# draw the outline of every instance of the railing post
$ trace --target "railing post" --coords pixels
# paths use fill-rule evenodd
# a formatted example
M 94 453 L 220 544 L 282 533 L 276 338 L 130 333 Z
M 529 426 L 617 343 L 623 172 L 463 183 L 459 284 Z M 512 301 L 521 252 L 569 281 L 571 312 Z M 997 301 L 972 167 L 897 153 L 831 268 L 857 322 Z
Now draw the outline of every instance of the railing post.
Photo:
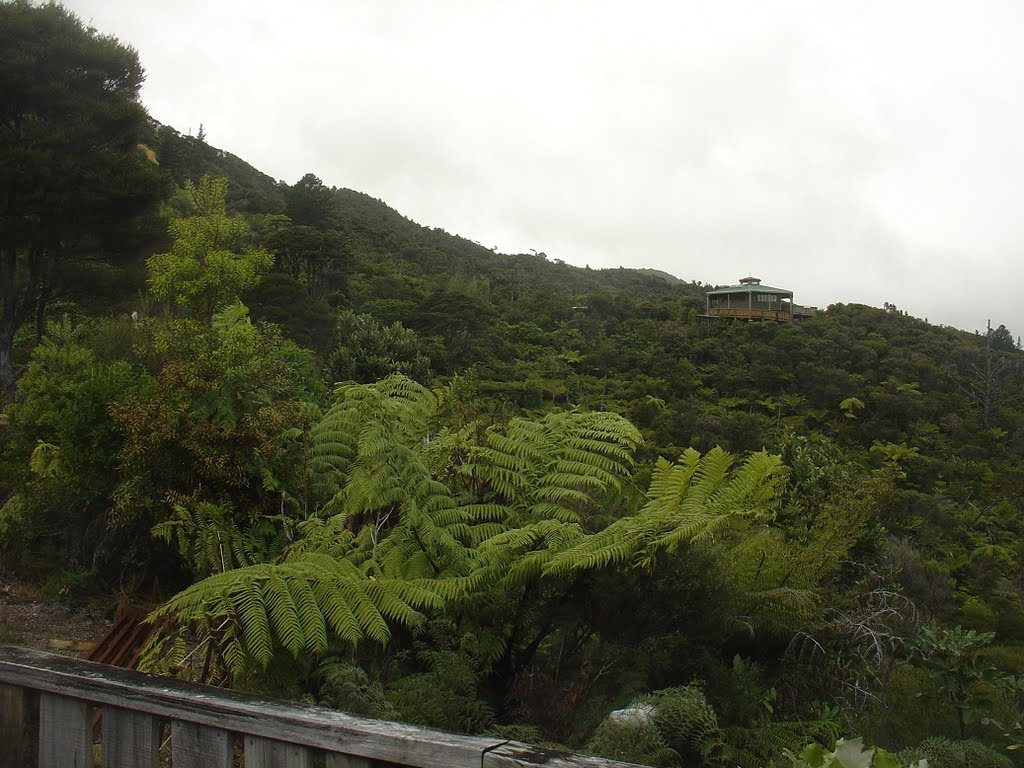
M 85 768 L 92 765 L 92 727 L 87 703 L 81 700 L 43 692 L 40 697 L 39 764 L 42 768 Z
M 233 768 L 233 750 L 232 739 L 227 732 L 221 729 L 180 721 L 173 721 L 171 728 L 171 768 Z
M 158 720 L 150 715 L 116 707 L 105 707 L 103 711 L 102 742 L 103 768 L 157 768 L 159 762 L 160 732 Z
M 36 765 L 37 754 L 36 731 L 38 715 L 38 697 L 22 687 L 0 684 L 0 752 L 0 768 L 22 768 Z
M 254 736 L 246 735 L 244 745 L 245 764 L 246 768 L 312 768 L 312 761 L 310 751 L 306 748 L 298 745 Z

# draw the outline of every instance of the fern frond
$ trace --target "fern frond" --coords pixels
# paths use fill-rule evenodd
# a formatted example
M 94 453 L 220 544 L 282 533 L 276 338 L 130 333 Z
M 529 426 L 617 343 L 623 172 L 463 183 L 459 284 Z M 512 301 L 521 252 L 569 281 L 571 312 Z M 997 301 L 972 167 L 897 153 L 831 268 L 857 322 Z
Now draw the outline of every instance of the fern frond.
M 776 507 L 785 475 L 780 458 L 763 453 L 753 454 L 738 468 L 730 472 L 735 457 L 716 447 L 703 457 L 691 449 L 686 451 L 674 465 L 662 459 L 656 465 L 648 492 L 648 501 L 635 516 L 621 519 L 554 556 L 544 565 L 543 573 L 550 575 L 565 575 L 571 572 L 627 564 L 650 567 L 659 551 L 674 551 L 682 544 L 708 538 L 736 519 L 768 517 Z
M 305 639 L 302 632 L 302 625 L 289 584 L 277 573 L 272 571 L 268 576 L 266 593 L 267 607 L 267 614 L 271 621 L 273 632 L 288 651 L 294 656 L 298 656 L 305 644 Z
M 298 579 L 290 584 L 290 589 L 293 596 L 298 619 L 305 645 L 314 655 L 322 654 L 327 650 L 329 642 L 325 617 L 318 603 L 317 598 L 309 581 Z M 295 651 L 293 655 L 298 655 L 299 651 Z
M 502 427 L 492 427 L 485 434 L 482 444 L 470 450 L 466 464 L 460 468 L 460 473 L 471 480 L 486 498 L 498 500 L 526 522 L 548 517 L 564 521 L 579 521 L 598 500 L 631 470 L 633 451 L 640 442 L 639 433 L 627 420 L 610 413 L 570 412 L 550 414 L 540 420 L 514 419 Z
M 235 512 L 230 505 L 201 502 L 193 506 L 175 505 L 170 518 L 154 526 L 151 531 L 154 536 L 176 546 L 180 554 L 190 565 L 193 572 L 200 576 L 271 561 L 283 552 L 288 542 L 288 532 L 292 523 L 291 518 L 282 515 L 249 517 Z
M 237 610 L 238 624 L 241 634 L 241 641 L 250 656 L 261 666 L 265 666 L 271 659 L 273 654 L 270 622 L 267 613 L 267 602 L 258 580 L 252 579 L 239 582 L 237 590 L 229 597 L 234 597 L 234 606 Z M 266 566 L 254 566 L 255 571 L 261 576 L 266 572 Z M 218 594 L 218 602 L 223 598 Z
M 363 636 L 359 623 L 351 607 L 341 594 L 335 589 L 333 584 L 325 583 L 317 583 L 312 585 L 312 589 L 320 610 L 325 619 L 325 625 L 331 629 L 341 640 L 350 645 L 355 645 Z
M 316 553 L 299 553 L 281 563 L 252 566 L 210 576 L 181 592 L 148 617 L 151 622 L 163 622 L 179 630 L 155 633 L 146 658 L 161 655 L 182 631 L 190 630 L 206 642 L 217 641 L 211 634 L 211 624 L 218 624 L 225 631 L 218 641 L 225 659 L 235 672 L 247 666 L 266 667 L 279 647 L 294 656 L 322 654 L 329 646 L 331 635 L 351 646 L 366 638 L 383 645 L 391 637 L 389 622 L 411 628 L 423 622 L 423 609 L 440 609 L 446 599 L 461 593 L 460 586 L 445 579 L 410 581 L 369 576 L 353 563 Z

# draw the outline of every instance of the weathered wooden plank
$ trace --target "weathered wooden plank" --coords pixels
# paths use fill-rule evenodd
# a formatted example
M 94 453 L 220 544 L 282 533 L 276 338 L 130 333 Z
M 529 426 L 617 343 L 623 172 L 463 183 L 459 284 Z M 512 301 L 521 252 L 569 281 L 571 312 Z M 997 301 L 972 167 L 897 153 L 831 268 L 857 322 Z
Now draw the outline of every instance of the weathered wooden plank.
M 32 693 L 21 687 L 0 684 L 0 746 L 0 768 L 20 768 L 34 764 L 37 747 L 35 743 L 38 706 Z
M 548 753 L 497 739 L 464 736 L 407 725 L 348 715 L 336 711 L 250 696 L 243 693 L 169 679 L 29 649 L 0 647 L 0 683 L 88 701 L 106 707 L 117 707 L 163 719 L 197 724 L 241 734 L 256 735 L 264 739 L 415 768 L 503 768 L 543 765 L 552 768 L 612 768 L 625 764 L 577 756 Z M 74 763 L 53 762 L 62 766 Z
M 171 728 L 171 768 L 233 768 L 233 740 L 230 734 L 223 730 L 192 723 L 173 721 Z
M 251 735 L 246 735 L 244 744 L 245 768 L 312 768 L 312 756 L 310 750 L 304 747 Z
M 325 759 L 325 768 L 373 768 L 373 762 L 364 758 L 348 755 L 336 753 L 328 753 Z
M 40 695 L 39 736 L 39 765 L 48 768 L 92 768 L 92 730 L 87 701 L 46 693 Z
M 531 768 L 543 766 L 545 768 L 625 768 L 636 765 L 606 759 L 544 749 L 519 742 L 510 741 L 484 753 L 481 768 Z
M 190 683 L 24 648 L 4 647 L 0 649 L 0 682 L 82 698 L 101 705 L 115 706 L 151 714 L 163 719 L 193 722 L 242 734 L 258 734 L 266 738 L 417 768 L 480 768 L 481 754 L 504 740 L 466 736 L 349 715 L 334 710 L 302 706 L 213 687 Z
M 157 768 L 159 761 L 160 732 L 158 719 L 149 714 L 113 707 L 105 707 L 103 711 L 101 751 L 103 768 Z

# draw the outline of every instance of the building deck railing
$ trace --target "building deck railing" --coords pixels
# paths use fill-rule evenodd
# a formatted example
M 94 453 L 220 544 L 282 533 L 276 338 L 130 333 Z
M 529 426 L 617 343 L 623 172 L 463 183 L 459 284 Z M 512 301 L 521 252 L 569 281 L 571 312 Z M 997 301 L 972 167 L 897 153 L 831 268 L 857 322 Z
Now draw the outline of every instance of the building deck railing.
M 741 308 L 735 307 L 731 308 L 719 307 L 713 307 L 708 310 L 708 315 L 712 317 L 747 319 L 755 319 L 781 321 L 789 321 L 793 318 L 788 309 L 784 311 L 760 309 L 756 308 L 750 309 L 745 307 Z
M 579 755 L 544 750 L 514 741 L 468 736 L 348 715 L 334 710 L 283 702 L 23 648 L 0 646 L 0 767 L 85 768 L 98 764 L 106 768 L 155 768 L 164 764 L 179 768 L 372 768 L 387 766 L 427 768 L 624 768 L 627 764 Z
M 707 310 L 707 317 L 716 318 L 767 320 L 786 322 L 792 320 L 811 316 L 817 313 L 817 308 L 797 305 L 793 305 L 783 310 L 774 310 L 758 308 L 736 307 L 712 307 Z

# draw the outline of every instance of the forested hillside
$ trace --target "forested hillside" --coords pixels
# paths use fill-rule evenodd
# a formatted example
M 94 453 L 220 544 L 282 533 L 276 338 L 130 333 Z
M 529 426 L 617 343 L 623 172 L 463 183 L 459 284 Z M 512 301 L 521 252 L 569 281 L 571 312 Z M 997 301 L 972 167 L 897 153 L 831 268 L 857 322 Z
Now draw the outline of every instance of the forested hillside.
M 66 599 L 118 593 L 155 608 L 150 669 L 327 704 L 356 713 L 578 748 L 653 765 L 820 765 L 783 752 L 856 735 L 895 754 L 876 753 L 875 765 L 1004 766 L 1019 758 L 1024 664 L 1024 355 L 997 316 L 982 334 L 937 327 L 898 311 L 837 302 L 801 323 L 739 322 L 700 319 L 706 286 L 649 270 L 579 269 L 538 254 L 500 254 L 450 233 L 420 225 L 363 193 L 327 186 L 311 172 L 293 183 L 277 182 L 226 151 L 148 120 L 137 97 L 142 72 L 135 54 L 57 7 L 0 1 L 0 52 L 6 98 L 0 108 L 0 178 L 13 192 L 1 201 L 0 372 L 5 389 L 0 474 L 0 576 L 37 582 Z M 678 270 L 699 280 L 701 263 Z

